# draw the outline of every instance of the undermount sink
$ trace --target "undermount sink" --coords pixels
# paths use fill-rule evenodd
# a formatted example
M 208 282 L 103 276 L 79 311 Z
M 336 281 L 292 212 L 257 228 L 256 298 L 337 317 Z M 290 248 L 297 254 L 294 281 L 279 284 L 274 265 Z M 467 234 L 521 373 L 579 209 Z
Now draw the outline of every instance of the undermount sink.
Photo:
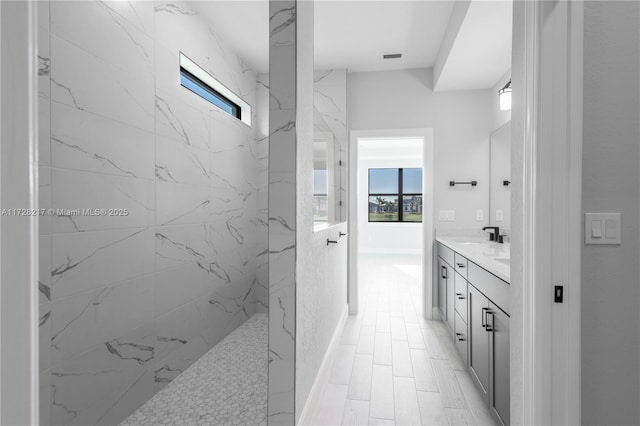
M 510 258 L 494 258 L 495 261 L 499 262 L 508 266 L 510 266 Z

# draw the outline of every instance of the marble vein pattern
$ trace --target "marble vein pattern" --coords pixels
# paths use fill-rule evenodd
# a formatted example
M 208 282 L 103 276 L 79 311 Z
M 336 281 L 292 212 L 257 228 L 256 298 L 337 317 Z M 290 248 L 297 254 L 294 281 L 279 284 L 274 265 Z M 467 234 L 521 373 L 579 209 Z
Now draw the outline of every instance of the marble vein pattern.
M 263 124 L 260 131 L 230 116 L 179 85 L 179 53 L 183 52 L 254 107 L 258 93 L 258 77 L 198 11 L 197 2 L 129 1 L 38 2 L 39 186 L 40 208 L 53 208 L 56 214 L 40 217 L 40 330 L 41 418 L 46 425 L 117 425 L 255 313 L 258 305 L 266 314 L 268 303 L 268 108 L 253 108 L 254 122 Z M 97 208 L 127 209 L 126 216 L 86 216 L 72 211 Z M 266 321 L 263 332 L 266 346 Z
M 173 425 L 193 424 L 198 425 L 220 425 L 229 424 L 266 425 L 267 387 L 267 314 L 255 314 L 248 320 L 179 375 L 167 386 L 123 422 L 120 426 L 136 426 L 164 424 Z
M 268 204 L 269 262 L 269 388 L 268 421 L 270 425 L 291 425 L 295 423 L 295 315 L 296 223 L 296 102 L 295 94 L 296 64 L 296 1 L 269 1 L 270 23 L 270 50 L 269 101 L 269 173 Z

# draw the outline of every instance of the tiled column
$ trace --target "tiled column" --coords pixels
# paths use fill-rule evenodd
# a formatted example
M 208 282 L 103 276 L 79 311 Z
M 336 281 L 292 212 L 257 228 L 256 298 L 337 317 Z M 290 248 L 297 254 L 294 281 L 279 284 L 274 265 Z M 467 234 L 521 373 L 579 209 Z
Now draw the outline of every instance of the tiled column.
M 302 135 L 312 135 L 313 45 L 313 1 L 277 0 L 270 2 L 270 37 L 269 196 L 269 389 L 268 420 L 270 425 L 294 425 L 296 414 L 302 407 L 295 407 L 296 310 L 296 252 L 298 243 L 297 178 L 298 146 L 301 142 Z

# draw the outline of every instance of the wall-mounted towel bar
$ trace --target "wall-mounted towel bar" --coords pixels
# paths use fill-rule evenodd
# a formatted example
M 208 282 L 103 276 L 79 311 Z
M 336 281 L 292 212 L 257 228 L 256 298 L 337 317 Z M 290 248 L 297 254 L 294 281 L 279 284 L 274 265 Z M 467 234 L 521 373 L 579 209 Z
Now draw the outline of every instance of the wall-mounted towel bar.
M 327 239 L 327 246 L 330 244 L 335 244 L 339 243 L 343 239 L 348 236 L 348 233 L 339 232 L 339 237 L 337 240 L 333 240 Z
M 475 180 L 471 180 L 473 181 L 465 182 L 449 181 L 449 186 L 453 187 L 457 185 L 466 185 L 477 186 L 477 183 L 479 183 Z

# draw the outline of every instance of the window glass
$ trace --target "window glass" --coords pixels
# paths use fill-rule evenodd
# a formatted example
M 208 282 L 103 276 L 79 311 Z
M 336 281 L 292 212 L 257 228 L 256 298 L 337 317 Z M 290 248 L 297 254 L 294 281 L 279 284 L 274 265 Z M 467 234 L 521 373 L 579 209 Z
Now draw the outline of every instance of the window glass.
M 403 177 L 403 194 L 422 194 L 422 168 L 406 168 L 402 169 Z
M 398 196 L 373 196 L 369 195 L 369 221 L 374 222 L 395 222 L 399 221 L 398 202 Z
M 369 194 L 398 194 L 398 169 L 376 168 L 378 169 L 369 169 Z
M 180 78 L 181 76 L 181 85 L 218 107 L 225 112 L 237 118 L 240 118 L 240 111 L 239 107 L 221 95 L 185 70 L 181 69 Z

